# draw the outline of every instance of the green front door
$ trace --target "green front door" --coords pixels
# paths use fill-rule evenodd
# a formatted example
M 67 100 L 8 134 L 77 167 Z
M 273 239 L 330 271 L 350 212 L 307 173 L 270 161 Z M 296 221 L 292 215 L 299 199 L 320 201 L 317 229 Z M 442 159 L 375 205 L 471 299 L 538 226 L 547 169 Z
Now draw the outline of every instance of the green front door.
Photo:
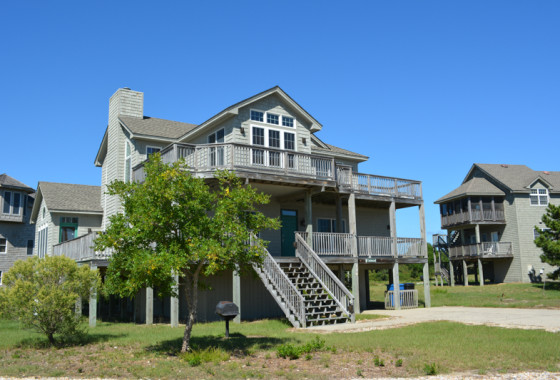
M 295 249 L 293 245 L 295 238 L 294 232 L 297 231 L 297 211 L 293 210 L 281 210 L 281 221 L 282 225 L 281 232 L 281 256 L 295 256 Z

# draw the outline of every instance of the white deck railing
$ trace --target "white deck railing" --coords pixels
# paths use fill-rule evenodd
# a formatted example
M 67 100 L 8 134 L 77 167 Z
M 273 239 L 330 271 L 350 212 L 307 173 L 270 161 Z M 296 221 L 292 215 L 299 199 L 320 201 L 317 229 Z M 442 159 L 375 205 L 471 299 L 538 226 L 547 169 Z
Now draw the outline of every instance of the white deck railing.
M 418 292 L 415 288 L 410 290 L 399 290 L 400 297 L 400 305 L 401 309 L 407 309 L 418 308 Z M 385 309 L 389 309 L 393 310 L 395 307 L 394 291 L 387 291 L 385 294 Z
M 253 266 L 255 270 L 265 285 L 269 284 L 278 295 L 274 297 L 280 307 L 288 317 L 292 314 L 293 318 L 292 323 L 297 327 L 306 327 L 305 308 L 304 298 L 297 289 L 268 251 L 265 248 L 265 257 L 261 266 L 257 265 Z
M 427 257 L 426 246 L 422 238 L 397 238 L 378 236 L 357 236 L 357 257 Z M 311 246 L 315 253 L 320 256 L 354 256 L 352 249 L 352 239 L 354 239 L 354 235 L 346 233 L 327 233 L 313 232 Z M 300 235 L 307 242 L 308 233 L 304 232 L 296 232 L 296 235 Z M 396 243 L 397 252 L 392 253 L 394 239 Z
M 450 247 L 449 250 L 449 257 L 489 257 L 512 256 L 512 242 L 484 242 L 477 244 L 471 244 L 467 245 Z
M 321 284 L 322 286 L 334 300 L 342 311 L 350 317 L 352 322 L 355 322 L 354 305 L 354 297 L 351 293 L 337 277 L 317 255 L 313 251 L 300 235 L 296 234 L 296 254 L 308 269 Z
M 108 250 L 101 252 L 94 251 L 93 247 L 94 243 L 93 242 L 97 235 L 97 232 L 90 232 L 90 233 L 68 241 L 63 242 L 53 246 L 53 256 L 66 256 L 78 262 L 80 261 L 95 260 L 106 260 L 111 257 L 111 252 Z

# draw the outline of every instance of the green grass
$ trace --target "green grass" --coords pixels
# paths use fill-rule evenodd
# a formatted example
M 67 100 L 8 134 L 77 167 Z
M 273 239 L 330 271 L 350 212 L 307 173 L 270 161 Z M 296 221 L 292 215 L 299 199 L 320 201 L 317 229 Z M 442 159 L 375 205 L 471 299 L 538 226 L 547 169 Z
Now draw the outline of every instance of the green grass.
M 432 306 L 456 306 L 489 307 L 530 308 L 560 308 L 560 290 L 557 286 L 553 288 L 551 284 L 547 285 L 547 289 L 543 291 L 542 284 L 524 284 L 520 283 L 498 284 L 487 284 L 482 287 L 474 284 L 466 287 L 461 285 L 453 287 L 448 286 L 440 287 L 436 287 L 432 281 L 430 288 Z M 384 300 L 384 293 L 386 289 L 386 284 L 376 283 L 370 283 L 370 299 L 375 302 L 376 307 L 382 308 L 381 302 Z M 421 306 L 425 303 L 423 283 L 417 283 L 416 288 L 419 294 L 419 302 Z
M 198 324 L 194 327 L 192 340 L 195 353 L 187 355 L 178 354 L 184 329 L 160 325 L 149 326 L 132 324 L 100 323 L 82 344 L 59 349 L 45 348 L 45 339 L 40 335 L 19 329 L 14 322 L 0 320 L 0 376 L 28 376 L 109 377 L 175 378 L 179 377 L 206 378 L 260 378 L 279 377 L 290 378 L 351 377 L 356 375 L 355 363 L 370 363 L 362 368 L 364 377 L 375 376 L 374 369 L 386 375 L 421 375 L 425 373 L 425 366 L 434 364 L 439 373 L 474 371 L 481 373 L 497 371 L 509 372 L 524 370 L 559 370 L 560 358 L 560 335 L 543 331 L 507 329 L 483 326 L 469 326 L 448 322 L 427 323 L 395 329 L 339 334 L 323 334 L 319 337 L 330 350 L 310 357 L 303 356 L 295 361 L 276 358 L 277 349 L 282 345 L 313 346 L 318 341 L 317 335 L 294 330 L 283 320 L 264 320 L 255 322 L 230 325 L 230 340 L 224 340 L 224 322 Z M 353 373 L 342 372 L 345 368 L 353 368 Z M 384 366 L 374 366 L 376 357 L 378 363 L 384 362 Z

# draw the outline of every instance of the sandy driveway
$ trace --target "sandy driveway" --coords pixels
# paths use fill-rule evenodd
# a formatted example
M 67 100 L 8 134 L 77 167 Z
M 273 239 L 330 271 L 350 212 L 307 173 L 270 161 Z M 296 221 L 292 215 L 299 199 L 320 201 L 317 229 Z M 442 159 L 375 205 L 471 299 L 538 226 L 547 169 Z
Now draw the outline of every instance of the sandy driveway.
M 365 311 L 366 314 L 375 314 L 388 316 L 384 319 L 360 321 L 354 324 L 321 326 L 305 329 L 326 332 L 332 331 L 343 332 L 351 332 L 393 328 L 418 323 L 433 321 L 450 321 L 476 325 L 486 325 L 510 328 L 533 329 L 541 329 L 551 332 L 560 332 L 560 310 L 554 309 L 529 309 L 495 308 L 455 307 L 435 307 L 433 308 L 422 308 L 407 310 L 377 310 Z

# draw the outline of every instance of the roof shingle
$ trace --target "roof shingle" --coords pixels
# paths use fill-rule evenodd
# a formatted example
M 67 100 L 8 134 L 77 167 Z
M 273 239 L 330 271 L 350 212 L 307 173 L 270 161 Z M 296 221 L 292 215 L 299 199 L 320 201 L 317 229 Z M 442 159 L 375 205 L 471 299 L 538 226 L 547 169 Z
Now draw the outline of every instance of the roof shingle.
M 0 174 L 0 187 L 12 188 L 24 190 L 24 191 L 32 193 L 34 192 L 34 189 L 28 186 L 8 175 L 4 173 L 5 174 Z
M 64 211 L 87 212 L 102 213 L 101 200 L 101 186 L 95 186 L 59 183 L 45 182 L 39 182 L 38 186 L 45 202 L 50 211 Z
M 145 116 L 141 118 L 130 116 L 119 115 L 119 120 L 134 134 L 145 135 L 173 139 L 177 139 L 188 132 L 197 127 L 197 125 L 186 123 L 150 117 Z

